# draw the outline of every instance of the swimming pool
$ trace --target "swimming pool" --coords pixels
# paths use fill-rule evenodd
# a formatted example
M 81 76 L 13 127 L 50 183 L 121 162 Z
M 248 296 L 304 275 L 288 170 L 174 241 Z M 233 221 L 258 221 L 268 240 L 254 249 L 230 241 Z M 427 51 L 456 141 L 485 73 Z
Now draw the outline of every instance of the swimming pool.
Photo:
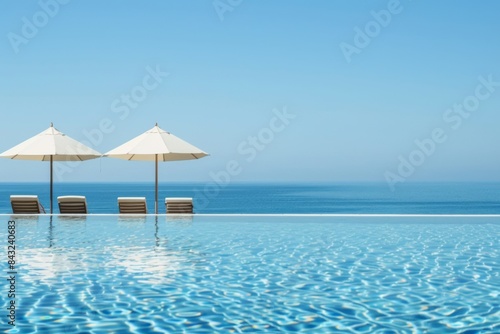
M 9 333 L 126 333 L 298 332 L 325 333 L 340 332 L 363 333 L 403 333 L 407 332 L 470 333 L 500 331 L 500 217 L 294 216 L 197 216 L 184 218 L 147 216 L 139 218 L 111 216 L 66 217 L 15 217 L 17 242 L 16 323 Z M 7 292 L 4 288 L 0 297 L 2 306 L 1 327 L 7 329 Z M 6 258 L 8 216 L 0 216 L 5 223 L 0 232 Z M 8 271 L 6 259 L 0 265 L 4 275 Z

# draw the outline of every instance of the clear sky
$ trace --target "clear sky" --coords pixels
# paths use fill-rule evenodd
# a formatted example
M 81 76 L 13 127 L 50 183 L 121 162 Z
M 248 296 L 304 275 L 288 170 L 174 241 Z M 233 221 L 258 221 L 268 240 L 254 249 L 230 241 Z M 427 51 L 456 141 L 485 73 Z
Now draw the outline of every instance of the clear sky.
M 390 1 L 200 0 L 140 1 L 52 0 L 30 1 L 4 0 L 0 2 L 0 152 L 4 151 L 47 128 L 51 121 L 61 131 L 78 140 L 89 142 L 94 149 L 104 153 L 159 123 L 161 127 L 211 154 L 206 158 L 196 161 L 165 163 L 160 167 L 160 181 L 208 181 L 214 173 L 226 170 L 229 161 L 236 161 L 240 168 L 231 176 L 234 181 L 390 181 L 500 181 L 500 26 L 498 1 Z M 71 167 L 59 165 L 56 181 L 150 181 L 153 177 L 154 165 L 146 162 L 130 162 L 106 158 Z M 0 181 L 47 181 L 48 163 L 0 159 Z

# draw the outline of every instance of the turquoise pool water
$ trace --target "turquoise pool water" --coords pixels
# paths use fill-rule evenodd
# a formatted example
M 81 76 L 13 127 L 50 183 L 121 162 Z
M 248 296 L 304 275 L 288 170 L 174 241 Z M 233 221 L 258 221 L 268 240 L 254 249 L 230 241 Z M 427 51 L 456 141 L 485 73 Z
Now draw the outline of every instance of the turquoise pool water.
M 241 333 L 249 332 L 372 333 L 487 333 L 500 332 L 500 217 L 246 217 L 196 216 L 192 218 L 153 217 L 133 218 L 110 216 L 71 218 L 41 216 L 37 218 L 15 218 L 17 241 L 16 324 L 9 333 Z M 7 290 L 3 289 L 0 296 L 2 307 L 0 322 L 2 329 L 7 329 Z M 0 216 L 5 223 L 0 232 L 6 258 L 8 216 Z M 7 272 L 7 260 L 0 263 L 3 274 Z

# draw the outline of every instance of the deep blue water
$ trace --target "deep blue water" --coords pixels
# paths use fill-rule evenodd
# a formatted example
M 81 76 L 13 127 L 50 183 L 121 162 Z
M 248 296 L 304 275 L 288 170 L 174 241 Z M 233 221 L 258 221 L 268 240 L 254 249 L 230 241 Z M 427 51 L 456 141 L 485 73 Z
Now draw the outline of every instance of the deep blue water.
M 160 214 L 165 212 L 164 197 L 194 197 L 195 213 L 388 213 L 411 214 L 500 214 L 500 183 L 410 183 L 401 185 L 393 193 L 386 184 L 378 183 L 300 184 L 231 184 L 224 187 L 202 183 L 162 183 L 159 190 Z M 54 185 L 54 197 L 62 195 L 86 195 L 90 213 L 117 213 L 117 196 L 143 196 L 147 198 L 149 212 L 154 212 L 154 183 L 62 183 Z M 38 195 L 44 207 L 49 209 L 49 183 L 1 183 L 0 188 L 0 213 L 11 213 L 9 198 L 10 194 L 34 194 Z M 58 212 L 56 199 L 53 212 Z

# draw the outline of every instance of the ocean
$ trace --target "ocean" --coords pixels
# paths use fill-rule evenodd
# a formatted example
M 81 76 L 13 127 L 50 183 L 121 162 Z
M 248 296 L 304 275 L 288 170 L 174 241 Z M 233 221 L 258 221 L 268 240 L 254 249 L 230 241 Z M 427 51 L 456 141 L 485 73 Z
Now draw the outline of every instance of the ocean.
M 195 213 L 222 214 L 500 214 L 500 183 L 409 183 L 400 185 L 394 192 L 384 183 L 331 183 L 327 184 L 311 183 L 282 183 L 278 184 L 264 183 L 236 183 L 220 186 L 213 183 L 160 183 L 159 190 L 160 213 L 165 213 L 164 197 L 193 197 Z M 147 198 L 148 212 L 154 212 L 154 183 L 55 183 L 54 188 L 54 198 L 63 195 L 86 195 L 90 213 L 118 213 L 117 196 L 143 196 Z M 24 195 L 38 195 L 41 202 L 47 211 L 49 207 L 49 183 L 0 183 L 0 213 L 11 213 L 9 196 L 13 194 Z M 58 213 L 57 200 L 54 199 L 54 212 Z

